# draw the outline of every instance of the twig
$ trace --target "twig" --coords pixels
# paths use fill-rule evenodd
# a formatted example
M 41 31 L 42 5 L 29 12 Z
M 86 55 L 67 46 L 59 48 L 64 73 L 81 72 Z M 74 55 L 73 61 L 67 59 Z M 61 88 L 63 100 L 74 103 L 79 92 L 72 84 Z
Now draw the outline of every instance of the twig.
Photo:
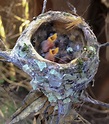
M 6 61 L 11 62 L 10 59 L 10 52 L 4 51 L 0 51 L 0 57 L 2 57 L 6 59 Z
M 100 47 L 105 47 L 109 46 L 109 42 L 107 42 L 103 44 L 100 44 Z
M 42 13 L 44 13 L 46 8 L 47 2 L 47 0 L 44 0 L 43 2 L 43 6 Z
M 100 110 L 96 108 L 92 107 L 91 107 L 88 105 L 82 105 L 83 109 L 84 107 L 86 111 L 86 109 L 96 112 L 103 114 L 109 114 L 109 110 Z
M 0 39 L 1 44 L 2 43 L 6 50 L 8 50 L 8 48 L 6 44 L 5 44 L 3 40 Z
M 101 0 L 102 3 L 108 8 L 109 8 L 109 4 L 108 0 Z
M 69 8 L 70 8 L 73 13 L 73 14 L 77 14 L 77 11 L 75 7 L 68 1 L 67 0 L 67 4 Z
M 22 81 L 18 83 L 16 83 L 12 81 L 7 78 L 6 78 L 4 74 L 1 74 L 2 78 L 9 83 L 16 86 L 20 86 L 25 88 L 29 90 L 31 90 L 27 87 L 29 86 L 27 86 L 23 84 L 22 85 Z
M 109 104 L 102 102 L 98 100 L 93 99 L 90 95 L 89 97 L 89 94 L 85 92 L 84 96 L 85 94 L 85 97 L 81 99 L 83 100 L 83 101 L 91 103 L 102 106 L 108 108 L 109 108 Z
M 77 118 L 80 119 L 83 124 L 92 124 L 85 119 L 78 113 L 77 113 L 79 117 Z
M 10 64 L 10 61 L 2 59 L 0 59 L 1 62 L 9 62 Z

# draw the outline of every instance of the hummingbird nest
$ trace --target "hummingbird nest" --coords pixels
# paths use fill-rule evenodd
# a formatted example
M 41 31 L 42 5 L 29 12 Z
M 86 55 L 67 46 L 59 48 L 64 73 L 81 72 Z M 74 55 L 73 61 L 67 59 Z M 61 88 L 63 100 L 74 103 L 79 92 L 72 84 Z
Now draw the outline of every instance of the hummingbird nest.
M 44 93 L 51 105 L 58 109 L 61 114 L 65 114 L 67 110 L 66 107 L 69 103 L 76 103 L 80 102 L 85 98 L 84 91 L 88 86 L 93 79 L 97 71 L 99 63 L 99 52 L 100 46 L 95 35 L 94 34 L 87 23 L 81 17 L 77 15 L 64 12 L 54 11 L 50 11 L 40 15 L 31 22 L 28 27 L 23 32 L 19 38 L 15 46 L 11 52 L 1 52 L 0 55 L 7 59 L 8 61 L 13 63 L 16 65 L 29 75 L 30 75 L 32 79 L 30 83 L 34 89 L 32 90 L 37 90 Z
M 26 64 L 23 65 L 23 70 L 28 73 L 32 77 L 32 81 L 30 82 L 34 90 L 39 90 L 45 94 L 52 105 L 56 106 L 59 102 L 63 105 L 64 105 L 71 102 L 79 102 L 83 90 L 86 89 L 90 81 L 92 81 L 97 71 L 99 63 L 99 45 L 95 36 L 88 25 L 87 25 L 81 17 L 64 12 L 55 12 L 51 11 L 44 14 L 42 14 L 35 19 L 33 21 L 30 25 L 26 31 L 29 30 L 28 36 L 26 32 L 25 36 L 28 37 L 28 42 L 25 39 L 21 41 L 18 41 L 15 50 L 20 46 L 20 52 L 18 48 L 18 53 L 22 58 L 27 60 Z M 34 54 L 33 52 L 32 48 L 33 50 L 34 48 Z M 26 48 L 28 49 L 26 51 L 25 48 Z M 23 48 L 24 50 L 22 51 Z

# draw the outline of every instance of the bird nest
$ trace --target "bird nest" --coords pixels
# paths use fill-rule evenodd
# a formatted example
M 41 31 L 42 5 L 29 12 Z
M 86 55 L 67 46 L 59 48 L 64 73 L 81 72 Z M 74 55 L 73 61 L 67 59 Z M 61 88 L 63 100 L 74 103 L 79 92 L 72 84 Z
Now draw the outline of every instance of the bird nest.
M 39 90 L 44 93 L 47 97 L 51 104 L 56 105 L 57 105 L 60 100 L 62 104 L 65 104 L 71 102 L 79 102 L 79 98 L 81 95 L 82 90 L 84 90 L 88 85 L 95 75 L 97 71 L 99 62 L 99 57 L 98 55 L 99 49 L 96 37 L 95 36 L 88 25 L 87 25 L 81 17 L 67 13 L 63 12 L 54 12 L 50 11 L 37 17 L 24 32 L 26 37 L 28 37 L 28 43 L 25 38 L 21 42 L 21 38 L 18 42 L 15 48 L 15 51 L 20 45 L 20 52 L 18 48 L 18 53 L 22 58 L 27 60 L 26 64 L 23 65 L 23 70 L 29 74 L 32 78 L 31 84 L 34 90 Z M 26 32 L 28 31 L 29 33 Z
M 6 58 L 10 61 L 16 65 L 31 76 L 31 80 L 30 84 L 31 84 L 34 90 L 38 90 L 43 93 L 48 99 L 52 106 L 54 106 L 58 109 L 60 109 L 59 106 L 61 106 L 61 114 L 64 114 L 66 110 L 66 106 L 70 103 L 74 103 L 81 102 L 81 100 L 84 96 L 83 95 L 84 88 L 85 90 L 89 84 L 93 79 L 97 71 L 99 63 L 99 45 L 96 38 L 94 34 L 88 25 L 80 16 L 64 12 L 54 11 L 50 11 L 40 15 L 31 22 L 27 29 L 22 33 L 13 49 L 10 53 L 4 53 Z

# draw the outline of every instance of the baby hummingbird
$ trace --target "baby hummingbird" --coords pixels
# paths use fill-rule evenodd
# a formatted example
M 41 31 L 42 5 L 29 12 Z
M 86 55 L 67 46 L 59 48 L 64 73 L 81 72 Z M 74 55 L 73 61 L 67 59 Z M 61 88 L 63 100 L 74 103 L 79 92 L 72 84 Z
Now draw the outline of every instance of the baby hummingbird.
M 54 42 L 57 38 L 57 33 L 53 34 L 52 36 L 48 37 L 48 39 L 43 41 L 41 44 L 42 50 L 42 52 L 48 52 L 50 48 L 51 50 L 54 46 Z

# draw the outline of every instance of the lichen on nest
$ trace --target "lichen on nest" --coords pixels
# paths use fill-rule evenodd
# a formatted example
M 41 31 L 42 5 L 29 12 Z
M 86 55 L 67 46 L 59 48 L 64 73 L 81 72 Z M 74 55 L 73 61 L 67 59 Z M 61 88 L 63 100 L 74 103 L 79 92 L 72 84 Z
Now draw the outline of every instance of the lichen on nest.
M 71 15 L 66 13 L 60 13 L 60 16 L 56 18 L 57 14 L 55 12 L 54 15 L 51 14 L 52 19 L 49 22 L 47 19 L 42 23 L 41 24 L 33 34 L 31 38 L 31 42 L 35 49 L 38 54 L 44 58 L 46 65 L 42 70 L 39 70 L 41 74 L 37 73 L 36 79 L 32 80 L 31 84 L 36 90 L 37 88 L 40 90 L 47 96 L 50 103 L 54 105 L 58 105 L 58 103 L 60 100 L 62 104 L 66 104 L 72 102 L 78 101 L 79 103 L 79 97 L 81 97 L 81 92 L 87 87 L 89 83 L 93 78 L 96 73 L 98 66 L 99 62 L 99 58 L 98 53 L 99 49 L 97 41 L 95 36 L 88 25 L 85 23 L 83 19 L 75 15 Z M 44 17 L 43 18 L 47 15 L 46 14 L 42 16 Z M 48 63 L 45 61 L 49 59 Z M 67 17 L 67 22 L 66 20 Z M 77 19 L 76 21 L 74 20 Z
M 85 96 L 83 92 L 87 88 L 89 84 L 93 79 L 97 71 L 99 63 L 99 51 L 100 47 L 94 34 L 88 25 L 82 18 L 77 15 L 70 14 L 70 13 L 55 11 L 50 11 L 40 15 L 35 19 L 31 22 L 27 29 L 26 28 L 19 38 L 15 46 L 9 54 L 1 52 L 0 56 L 5 54 L 6 59 L 8 56 L 8 60 L 16 65 L 29 75 L 30 75 L 32 79 L 30 83 L 34 89 L 32 90 L 37 90 L 44 93 L 44 94 L 48 99 L 51 105 L 58 109 L 59 114 L 65 114 L 67 111 L 67 107 L 70 103 L 74 104 L 85 100 Z

